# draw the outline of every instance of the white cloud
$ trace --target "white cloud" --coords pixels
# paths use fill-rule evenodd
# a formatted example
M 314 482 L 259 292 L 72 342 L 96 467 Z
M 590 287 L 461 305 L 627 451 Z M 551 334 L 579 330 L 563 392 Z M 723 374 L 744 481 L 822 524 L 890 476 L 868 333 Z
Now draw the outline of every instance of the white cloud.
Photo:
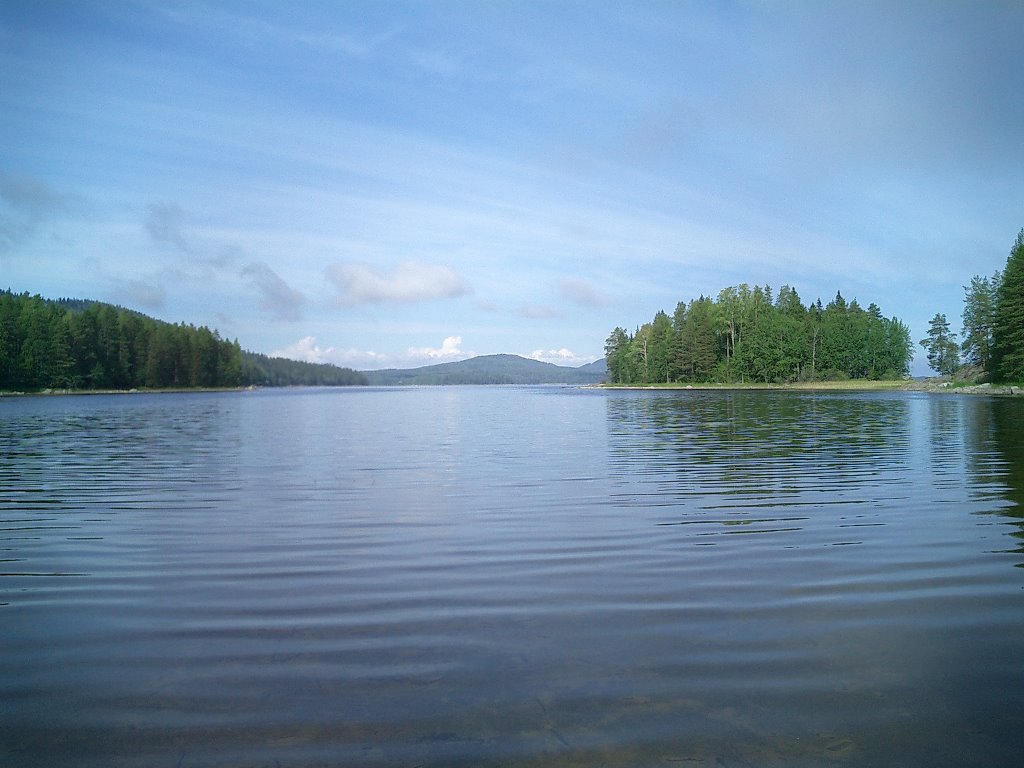
M 308 336 L 301 339 L 289 347 L 271 352 L 271 356 L 285 358 L 304 362 L 317 363 L 333 363 L 336 350 L 332 347 L 322 348 L 316 344 L 316 337 Z
M 385 353 L 381 353 L 371 350 L 361 350 L 354 348 L 333 351 L 331 360 L 334 364 L 353 368 L 359 370 L 371 370 L 394 367 L 394 361 L 392 356 Z
M 396 266 L 390 273 L 376 270 L 370 265 L 359 263 L 340 263 L 329 266 L 326 271 L 327 278 L 334 284 L 337 291 L 336 302 L 343 307 L 367 303 L 390 302 L 402 303 L 462 296 L 471 291 L 462 279 L 451 267 L 408 261 Z
M 471 357 L 476 353 L 462 351 L 462 340 L 461 336 L 449 336 L 442 341 L 440 347 L 409 347 L 404 354 L 391 354 L 354 348 L 338 349 L 331 347 L 324 349 L 320 348 L 313 337 L 306 337 L 290 347 L 272 354 L 311 362 L 326 362 L 354 368 L 358 370 L 374 370 L 386 368 L 405 368 L 459 360 Z
M 409 348 L 407 354 L 409 360 L 445 361 L 463 358 L 467 356 L 461 351 L 462 338 L 459 336 L 449 336 L 444 339 L 440 348 L 432 348 L 428 347 L 422 348 Z

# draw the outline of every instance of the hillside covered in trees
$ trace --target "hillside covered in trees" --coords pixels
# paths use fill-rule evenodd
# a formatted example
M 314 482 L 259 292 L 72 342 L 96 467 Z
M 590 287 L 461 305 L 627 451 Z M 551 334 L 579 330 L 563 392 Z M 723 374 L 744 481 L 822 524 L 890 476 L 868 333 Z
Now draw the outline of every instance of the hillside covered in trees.
M 366 375 L 352 369 L 325 363 L 311 363 L 243 351 L 243 383 L 247 385 L 272 387 L 283 386 L 341 386 L 364 385 L 368 383 Z
M 894 379 L 906 376 L 914 353 L 909 328 L 895 317 L 887 319 L 873 302 L 864 310 L 856 300 L 847 302 L 839 292 L 826 306 L 819 300 L 805 307 L 794 288 L 783 286 L 775 298 L 770 287 L 740 285 L 722 290 L 715 299 L 702 296 L 687 303 L 681 301 L 670 318 L 663 310 L 631 334 L 617 326 L 604 344 L 610 384 L 639 384 L 685 382 L 782 382 L 849 379 Z
M 604 366 L 593 363 L 579 367 L 568 367 L 507 354 L 475 356 L 467 360 L 438 364 L 410 369 L 388 369 L 365 372 L 368 382 L 373 385 L 529 385 L 563 383 L 568 384 L 594 384 L 602 382 L 605 378 Z
M 206 327 L 168 323 L 110 304 L 78 300 L 50 300 L 0 290 L 0 391 L 38 391 L 46 389 L 105 389 L 231 387 L 252 385 L 275 386 L 294 384 L 341 385 L 366 383 L 364 377 L 349 369 L 272 358 L 243 351 L 237 340 L 228 341 Z

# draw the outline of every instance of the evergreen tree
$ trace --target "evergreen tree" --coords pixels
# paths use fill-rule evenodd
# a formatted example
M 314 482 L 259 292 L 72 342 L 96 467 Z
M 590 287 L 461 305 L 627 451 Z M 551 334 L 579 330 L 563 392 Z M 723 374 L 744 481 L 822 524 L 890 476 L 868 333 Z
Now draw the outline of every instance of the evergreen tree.
M 809 379 L 813 381 L 817 378 L 819 365 L 822 319 L 824 311 L 820 297 L 808 309 L 806 317 L 806 329 L 805 334 L 809 340 L 811 362 Z
M 697 300 L 691 300 L 687 312 L 687 320 L 685 331 L 684 347 L 686 358 L 686 369 L 691 380 L 698 381 L 707 381 L 711 379 L 716 365 L 715 310 L 713 300 L 702 295 Z
M 776 309 L 781 313 L 797 320 L 803 320 L 806 311 L 796 290 L 788 285 L 783 285 L 780 289 L 775 303 Z
M 611 333 L 605 343 L 605 359 L 610 383 L 617 384 L 627 384 L 632 383 L 630 377 L 630 367 L 628 363 L 628 357 L 630 353 L 631 340 L 627 332 L 622 327 L 616 327 Z
M 656 315 L 650 329 L 650 344 L 648 382 L 663 382 L 668 383 L 671 379 L 670 371 L 673 334 L 672 323 L 664 311 L 659 311 Z
M 632 382 L 648 383 L 651 381 L 650 374 L 651 350 L 651 337 L 652 323 L 645 323 L 636 330 L 631 341 L 631 349 L 630 362 L 632 371 L 630 377 Z
M 795 291 L 784 284 L 773 303 L 771 287 L 740 285 L 721 290 L 716 301 L 702 296 L 688 304 L 679 302 L 671 319 L 661 310 L 631 336 L 617 327 L 606 341 L 605 350 L 610 382 L 624 384 L 675 381 L 746 381 L 783 382 L 816 378 L 819 369 L 829 378 L 896 378 L 906 375 L 914 352 L 909 329 L 896 318 L 885 318 L 875 303 L 864 310 L 856 300 L 848 302 L 840 294 L 823 309 L 820 300 L 806 309 Z
M 918 343 L 927 350 L 929 366 L 941 375 L 952 375 L 959 366 L 959 347 L 955 340 L 956 334 L 950 332 L 949 322 L 944 314 L 937 313 L 929 325 L 928 337 Z
M 692 378 L 692 370 L 689 363 L 687 346 L 689 321 L 687 315 L 687 304 L 681 300 L 677 305 L 672 318 L 672 336 L 670 348 L 670 354 L 669 375 L 670 379 L 679 380 Z
M 1024 382 L 1024 228 L 1018 234 L 1009 256 L 996 294 L 997 298 L 994 316 L 992 343 L 993 354 L 992 359 L 994 376 L 997 380 L 1009 382 Z
M 963 340 L 961 348 L 969 363 L 980 367 L 987 372 L 992 372 L 993 335 L 998 289 L 1001 282 L 1001 274 L 997 271 L 991 279 L 977 275 L 973 277 L 969 286 L 964 286 L 965 296 L 963 314 Z
M 841 293 L 837 292 L 836 297 L 826 305 L 821 314 L 820 329 L 817 357 L 817 369 L 826 379 L 837 379 L 848 378 L 854 363 L 855 352 L 858 342 L 854 331 L 848 305 Z
M 142 387 L 222 387 L 256 383 L 330 385 L 365 384 L 365 376 L 346 368 L 256 357 L 247 365 L 237 340 L 229 343 L 208 328 L 168 324 L 113 305 L 75 300 L 50 301 L 26 294 L 16 295 L 9 291 L 0 291 L 0 391 L 35 391 L 43 389 L 128 389 Z
M 909 327 L 895 317 L 885 320 L 884 330 L 885 334 L 885 361 L 881 368 L 883 378 L 892 379 L 909 375 L 909 366 L 914 354 L 914 345 Z

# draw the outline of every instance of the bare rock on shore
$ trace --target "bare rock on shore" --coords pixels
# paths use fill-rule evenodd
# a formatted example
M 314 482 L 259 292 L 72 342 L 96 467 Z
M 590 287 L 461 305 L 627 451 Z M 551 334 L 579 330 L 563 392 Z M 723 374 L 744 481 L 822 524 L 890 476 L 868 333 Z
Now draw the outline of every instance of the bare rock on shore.
M 1024 390 L 1021 386 L 1005 385 L 994 385 L 990 383 L 986 383 L 958 386 L 947 380 L 933 379 L 929 379 L 917 382 L 908 388 L 920 391 L 935 392 L 944 392 L 956 394 L 979 394 L 988 395 L 1019 396 L 1024 395 Z

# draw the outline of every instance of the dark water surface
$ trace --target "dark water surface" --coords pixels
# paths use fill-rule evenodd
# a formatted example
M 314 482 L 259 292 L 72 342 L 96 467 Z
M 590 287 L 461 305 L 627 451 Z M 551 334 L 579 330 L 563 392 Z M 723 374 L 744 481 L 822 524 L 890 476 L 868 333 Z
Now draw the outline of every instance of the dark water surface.
M 1019 766 L 1024 720 L 1024 401 L 932 395 L 739 392 L 610 392 L 556 388 L 421 388 L 0 399 L 0 765 L 11 766 L 820 766 Z

